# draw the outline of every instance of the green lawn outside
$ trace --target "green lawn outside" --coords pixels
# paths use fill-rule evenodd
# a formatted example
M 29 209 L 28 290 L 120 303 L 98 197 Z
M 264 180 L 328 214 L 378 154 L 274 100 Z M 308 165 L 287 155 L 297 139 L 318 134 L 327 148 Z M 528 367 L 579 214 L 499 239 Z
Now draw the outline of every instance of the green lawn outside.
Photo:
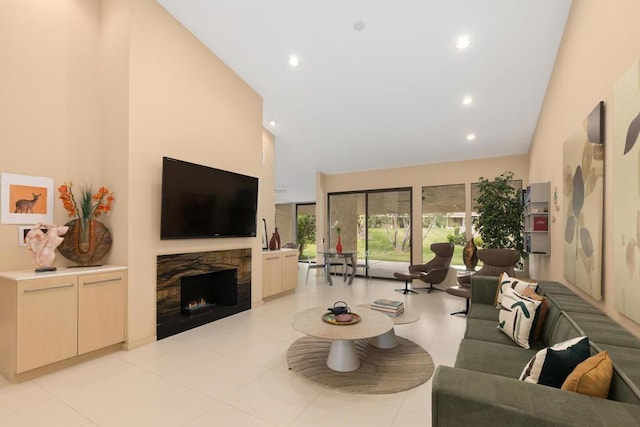
M 389 240 L 385 229 L 380 228 L 369 230 L 370 242 L 369 240 L 370 259 L 375 260 L 389 261 L 410 262 L 410 257 L 409 250 L 403 251 L 396 251 Z M 447 236 L 454 233 L 452 228 L 433 228 L 427 237 L 423 242 L 423 258 L 424 263 L 434 257 L 430 247 L 431 243 L 447 242 Z M 462 257 L 463 246 L 455 245 L 454 254 L 452 261 L 452 265 L 464 265 Z M 306 245 L 304 252 L 304 259 L 307 255 L 313 259 L 316 255 L 316 247 L 312 245 Z M 364 240 L 358 240 L 358 258 L 363 259 L 365 247 Z M 402 230 L 398 235 L 403 235 Z

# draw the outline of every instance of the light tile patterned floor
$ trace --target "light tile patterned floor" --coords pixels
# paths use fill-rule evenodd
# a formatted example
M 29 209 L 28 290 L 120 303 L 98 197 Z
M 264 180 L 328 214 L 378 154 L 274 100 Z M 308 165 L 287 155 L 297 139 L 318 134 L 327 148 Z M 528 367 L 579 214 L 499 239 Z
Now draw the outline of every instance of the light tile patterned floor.
M 297 377 L 288 370 L 285 358 L 287 347 L 302 335 L 290 327 L 291 313 L 314 306 L 331 306 L 335 301 L 344 300 L 351 306 L 382 298 L 404 300 L 406 309 L 419 312 L 420 321 L 410 324 L 396 326 L 396 333 L 412 340 L 428 350 L 436 364 L 452 365 L 465 328 L 465 317 L 448 315 L 462 308 L 465 301 L 442 292 L 413 294 L 406 296 L 393 290 L 404 285 L 400 282 L 357 278 L 350 287 L 337 278 L 331 288 L 313 273 L 305 287 L 306 268 L 301 264 L 298 287 L 295 293 L 271 300 L 253 309 L 130 351 L 118 352 L 20 384 L 12 384 L 0 377 L 0 426 L 221 426 L 228 425 L 254 427 L 282 426 L 309 427 L 339 423 L 352 427 L 366 426 L 423 427 L 431 425 L 431 381 L 410 391 L 388 395 L 354 395 L 327 390 Z

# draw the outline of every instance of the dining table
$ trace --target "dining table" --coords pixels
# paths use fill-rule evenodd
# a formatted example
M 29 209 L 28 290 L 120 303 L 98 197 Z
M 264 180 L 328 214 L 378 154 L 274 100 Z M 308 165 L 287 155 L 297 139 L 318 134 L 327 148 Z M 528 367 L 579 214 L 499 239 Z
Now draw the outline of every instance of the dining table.
M 346 281 L 349 276 L 348 284 L 351 285 L 355 277 L 357 269 L 356 267 L 357 255 L 357 251 L 346 251 L 338 252 L 334 250 L 322 251 L 318 253 L 323 256 L 325 268 L 325 275 L 329 285 L 333 285 L 330 270 L 331 265 L 332 267 L 331 259 L 342 259 L 342 263 L 344 266 L 343 277 L 343 281 Z M 347 268 L 349 265 L 353 268 L 350 275 L 347 274 Z

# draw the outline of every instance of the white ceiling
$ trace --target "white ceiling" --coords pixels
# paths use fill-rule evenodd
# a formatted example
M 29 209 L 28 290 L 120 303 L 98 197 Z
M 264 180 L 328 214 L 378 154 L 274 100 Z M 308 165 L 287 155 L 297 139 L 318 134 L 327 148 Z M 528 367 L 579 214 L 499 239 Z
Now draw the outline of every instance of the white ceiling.
M 314 201 L 315 197 L 315 172 L 320 171 L 328 174 L 527 153 L 531 142 L 572 0 L 156 0 L 264 98 L 264 124 L 276 137 L 276 197 L 278 203 Z M 455 41 L 460 34 L 468 34 L 473 40 L 466 50 L 455 49 Z M 299 55 L 300 65 L 295 69 L 287 63 L 290 54 Z M 461 100 L 469 94 L 475 99 L 473 105 L 463 106 Z M 353 28 L 356 21 L 363 21 L 366 27 L 359 32 Z M 468 133 L 476 134 L 476 141 L 465 140 Z M 268 124 L 270 119 L 278 120 L 275 128 Z

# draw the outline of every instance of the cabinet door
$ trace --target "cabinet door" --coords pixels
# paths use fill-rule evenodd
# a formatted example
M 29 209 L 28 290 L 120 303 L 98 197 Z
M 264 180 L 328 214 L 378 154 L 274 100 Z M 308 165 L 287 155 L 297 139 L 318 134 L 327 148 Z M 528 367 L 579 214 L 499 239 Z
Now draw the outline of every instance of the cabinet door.
M 18 373 L 75 356 L 77 352 L 77 280 L 75 276 L 66 276 L 28 280 L 19 283 L 18 287 L 17 320 L 17 354 L 16 369 Z
M 78 353 L 81 354 L 121 342 L 125 341 L 125 287 L 126 281 L 124 272 L 113 272 L 109 273 L 83 275 L 78 278 Z
M 282 289 L 281 259 L 280 254 L 263 254 L 263 297 L 266 297 L 280 293 Z
M 289 252 L 284 252 L 282 259 L 282 291 L 286 291 L 291 290 L 296 288 L 298 283 L 298 255 L 297 251 L 293 251 Z

